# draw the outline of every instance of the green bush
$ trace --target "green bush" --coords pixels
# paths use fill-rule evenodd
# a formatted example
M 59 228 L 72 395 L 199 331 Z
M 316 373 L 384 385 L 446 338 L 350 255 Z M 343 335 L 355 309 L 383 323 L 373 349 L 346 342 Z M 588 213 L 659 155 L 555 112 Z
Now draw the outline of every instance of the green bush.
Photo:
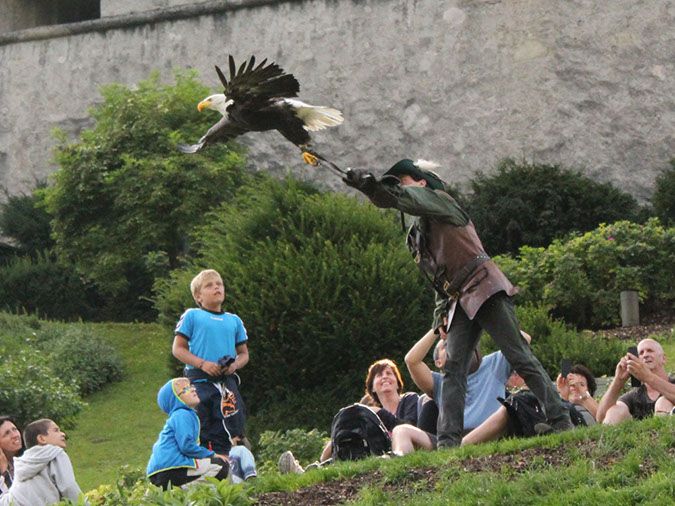
M 608 184 L 602 184 L 583 176 L 580 172 L 564 169 L 559 166 L 515 161 L 509 158 L 500 163 L 494 175 L 479 174 L 471 183 L 473 193 L 465 198 L 466 210 L 473 220 L 487 252 L 492 255 L 507 253 L 516 254 L 521 246 L 546 247 L 556 238 L 561 238 L 573 232 L 586 232 L 595 228 L 601 223 L 608 223 L 620 220 L 636 221 L 640 210 L 635 198 Z
M 3 382 L 0 391 L 0 404 L 3 412 L 12 415 L 17 421 L 20 427 L 40 418 L 48 418 L 65 427 L 72 427 L 76 416 L 84 406 L 79 396 L 77 384 L 75 380 L 66 381 L 54 376 L 52 369 L 44 358 L 34 350 L 26 349 L 17 352 L 2 362 L 3 376 Z
M 57 340 L 48 342 L 45 352 L 49 352 L 49 362 L 55 376 L 64 379 L 72 378 L 78 386 L 81 395 L 85 396 L 99 390 L 109 383 L 121 380 L 123 375 L 123 364 L 115 348 L 95 336 L 85 327 L 80 327 L 71 330 L 68 334 Z
M 15 244 L 17 254 L 35 254 L 52 248 L 54 242 L 51 237 L 50 222 L 51 218 L 42 205 L 43 198 L 39 190 L 43 190 L 46 186 L 45 182 L 39 180 L 36 184 L 36 191 L 28 195 L 10 195 L 5 191 L 6 201 L 0 205 L 0 236 L 11 238 Z
M 581 364 L 586 366 L 598 377 L 604 375 L 614 375 L 616 364 L 625 353 L 626 344 L 619 341 L 602 337 L 596 337 L 587 331 L 581 333 L 569 328 L 563 320 L 551 318 L 548 307 L 541 305 L 527 304 L 516 308 L 517 315 L 522 329 L 532 337 L 531 346 L 534 354 L 540 361 L 551 378 L 555 379 L 560 372 L 560 359 L 569 358 L 573 364 Z M 497 349 L 491 338 L 485 332 L 482 338 L 481 345 L 484 355 Z
M 90 317 L 95 313 L 92 301 L 94 290 L 83 282 L 73 266 L 52 259 L 48 252 L 38 253 L 32 258 L 27 256 L 14 258 L 5 265 L 0 266 L 0 310 L 33 313 L 45 318 L 69 321 Z
M 90 111 L 95 124 L 94 129 L 85 131 L 76 142 L 70 143 L 65 132 L 56 132 L 58 143 L 54 160 L 61 166 L 53 175 L 54 185 L 44 190 L 47 211 L 53 216 L 52 226 L 59 258 L 74 264 L 85 281 L 96 283 L 97 290 L 107 298 L 106 310 L 118 320 L 130 321 L 137 317 L 146 320 L 156 317 L 147 301 L 155 278 L 162 276 L 181 265 L 181 257 L 189 252 L 188 235 L 194 226 L 202 223 L 208 206 L 228 200 L 248 178 L 241 152 L 226 144 L 213 145 L 193 157 L 180 153 L 176 146 L 178 142 L 198 138 L 213 121 L 213 116 L 198 114 L 194 105 L 209 93 L 209 89 L 197 82 L 195 71 L 176 71 L 174 86 L 161 84 L 158 71 L 132 89 L 119 85 L 109 85 L 100 89 L 105 101 Z
M 8 363 L 20 353 L 30 356 L 40 357 L 40 364 L 48 368 L 45 378 L 59 380 L 76 389 L 80 395 L 87 395 L 99 390 L 108 383 L 118 381 L 123 375 L 122 360 L 114 347 L 106 343 L 92 331 L 91 327 L 82 325 L 69 325 L 41 320 L 34 315 L 24 316 L 0 313 L 0 364 Z M 7 366 L 22 370 L 21 375 L 31 375 L 22 369 L 33 364 L 29 361 L 20 361 Z
M 172 328 L 185 308 L 194 306 L 189 287 L 190 280 L 204 267 L 219 270 L 224 280 L 226 293 L 224 309 L 240 315 L 248 332 L 251 361 L 241 372 L 242 380 L 241 391 L 251 411 L 269 424 L 259 429 L 326 428 L 339 408 L 362 398 L 366 369 L 375 360 L 390 356 L 403 368 L 404 354 L 430 324 L 433 305 L 432 292 L 410 258 L 395 213 L 383 212 L 352 197 L 331 193 L 322 194 L 312 187 L 289 180 L 282 182 L 268 180 L 243 188 L 233 204 L 220 207 L 196 233 L 198 257 L 184 269 L 172 272 L 170 279 L 157 283 L 157 304 L 162 320 Z
M 255 502 L 249 496 L 250 486 L 244 483 L 240 484 L 230 484 L 228 480 L 219 480 L 209 477 L 205 479 L 210 483 L 196 483 L 184 489 L 178 487 L 165 491 L 153 485 L 146 479 L 141 479 L 133 483 L 127 483 L 119 479 L 116 486 L 104 485 L 81 496 L 80 501 L 65 500 L 56 504 L 56 506 L 83 506 L 91 504 L 97 505 L 108 504 L 118 506 L 150 505 L 155 506 L 189 506 L 193 505 L 210 506 L 249 506 Z
M 661 220 L 664 225 L 669 226 L 675 226 L 675 159 L 670 161 L 670 166 L 664 169 L 656 179 L 655 190 L 651 200 L 656 216 Z
M 279 431 L 264 431 L 260 436 L 255 449 L 259 474 L 277 472 L 277 466 L 280 455 L 286 451 L 292 451 L 296 459 L 304 466 L 318 460 L 323 449 L 330 438 L 327 433 L 314 429 L 308 431 L 301 429 L 294 429 L 283 432 Z
M 620 319 L 620 291 L 627 289 L 638 289 L 642 310 L 647 313 L 664 306 L 672 306 L 675 296 L 672 271 L 675 260 L 675 228 L 663 228 L 657 218 L 652 218 L 644 225 L 622 222 L 601 226 L 593 231 L 567 241 L 556 240 L 548 249 L 523 247 L 517 260 L 507 257 L 497 257 L 496 261 L 508 277 L 521 288 L 520 302 L 541 302 L 550 307 L 553 315 L 582 328 L 596 328 L 617 325 Z

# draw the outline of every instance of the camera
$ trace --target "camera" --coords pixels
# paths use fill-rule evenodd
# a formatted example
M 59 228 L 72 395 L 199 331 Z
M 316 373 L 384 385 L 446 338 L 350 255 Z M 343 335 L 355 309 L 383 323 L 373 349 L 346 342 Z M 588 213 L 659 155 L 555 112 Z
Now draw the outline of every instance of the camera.
M 234 362 L 235 358 L 229 355 L 226 355 L 218 359 L 218 365 L 222 368 L 224 369 L 228 367 Z

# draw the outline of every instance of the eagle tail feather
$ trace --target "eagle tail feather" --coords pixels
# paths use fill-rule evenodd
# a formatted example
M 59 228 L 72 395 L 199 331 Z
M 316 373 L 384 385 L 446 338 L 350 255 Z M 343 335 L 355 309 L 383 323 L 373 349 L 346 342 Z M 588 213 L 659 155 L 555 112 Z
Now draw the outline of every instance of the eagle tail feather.
M 310 131 L 316 131 L 339 125 L 345 121 L 340 110 L 322 106 L 307 106 L 298 110 L 298 117 L 303 121 L 305 130 Z

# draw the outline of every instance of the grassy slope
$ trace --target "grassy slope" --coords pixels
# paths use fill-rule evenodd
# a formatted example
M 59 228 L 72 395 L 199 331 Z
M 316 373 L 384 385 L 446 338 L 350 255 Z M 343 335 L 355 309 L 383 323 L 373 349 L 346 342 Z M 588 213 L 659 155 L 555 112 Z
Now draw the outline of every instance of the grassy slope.
M 167 355 L 173 338 L 164 328 L 154 324 L 98 324 L 99 335 L 106 337 L 115 345 L 125 361 L 126 375 L 123 381 L 114 384 L 88 398 L 88 406 L 78 420 L 77 428 L 69 432 L 68 450 L 80 488 L 86 491 L 105 483 L 114 483 L 121 465 L 144 469 L 151 453 L 151 449 L 164 422 L 165 416 L 157 406 L 156 397 L 159 387 L 170 378 Z
M 262 493 L 261 504 L 334 504 L 335 496 L 345 492 L 351 496 L 348 486 L 337 487 L 335 480 L 346 482 L 352 481 L 359 492 L 349 498 L 354 504 L 374 506 L 407 504 L 425 506 L 453 504 L 511 505 L 516 504 L 559 505 L 589 504 L 594 505 L 675 504 L 675 418 L 662 418 L 628 423 L 618 427 L 597 426 L 539 438 L 513 439 L 461 449 L 414 453 L 405 457 L 386 460 L 372 458 L 358 463 L 344 463 L 302 475 L 268 476 L 260 478 L 252 491 L 255 496 Z M 307 487 L 300 493 L 292 492 L 300 487 Z
M 156 392 L 163 383 L 169 379 L 167 355 L 170 349 L 171 337 L 161 326 L 152 324 L 99 324 L 97 333 L 108 338 L 118 349 L 125 360 L 127 376 L 123 380 L 88 398 L 88 406 L 79 419 L 77 428 L 69 432 L 69 451 L 79 484 L 84 491 L 115 482 L 120 466 L 127 465 L 133 468 L 145 469 L 152 445 L 163 425 L 165 417 L 156 404 Z M 445 456 L 441 451 L 430 454 L 421 453 L 411 459 L 401 459 L 394 466 L 421 467 L 431 465 L 438 465 L 444 461 L 457 459 L 453 456 Z M 487 445 L 484 450 L 472 450 L 471 455 L 483 455 L 497 451 L 508 451 L 533 445 L 548 444 L 545 440 L 521 440 L 500 443 L 496 446 Z M 675 372 L 675 339 L 671 336 L 663 346 L 670 357 L 669 369 Z M 261 480 L 259 491 L 275 489 L 274 480 L 282 477 L 272 476 L 272 483 L 266 485 L 268 479 Z M 293 488 L 297 483 L 284 477 L 282 489 Z M 487 482 L 473 484 L 467 476 L 468 487 L 485 487 Z M 367 492 L 364 498 L 365 504 L 374 503 L 369 501 L 371 492 Z M 583 476 L 587 471 L 580 469 L 578 473 Z M 322 478 L 301 482 L 307 484 Z M 674 478 L 671 467 L 669 477 Z M 463 449 L 459 455 L 467 455 Z

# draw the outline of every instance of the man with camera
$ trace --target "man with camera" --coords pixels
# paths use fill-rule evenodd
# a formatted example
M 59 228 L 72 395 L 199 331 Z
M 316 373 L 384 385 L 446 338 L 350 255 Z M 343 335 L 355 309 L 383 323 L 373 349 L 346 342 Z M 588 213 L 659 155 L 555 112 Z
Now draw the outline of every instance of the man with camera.
M 672 411 L 675 400 L 675 378 L 669 378 L 665 370 L 666 356 L 662 347 L 658 342 L 652 339 L 644 339 L 638 344 L 637 355 L 630 352 L 619 361 L 616 367 L 615 376 L 609 388 L 600 401 L 596 417 L 598 422 L 613 425 L 617 424 L 626 419 L 643 419 L 651 416 L 656 412 L 668 413 Z M 642 384 L 631 389 L 628 393 L 621 395 L 622 389 L 631 376 Z

